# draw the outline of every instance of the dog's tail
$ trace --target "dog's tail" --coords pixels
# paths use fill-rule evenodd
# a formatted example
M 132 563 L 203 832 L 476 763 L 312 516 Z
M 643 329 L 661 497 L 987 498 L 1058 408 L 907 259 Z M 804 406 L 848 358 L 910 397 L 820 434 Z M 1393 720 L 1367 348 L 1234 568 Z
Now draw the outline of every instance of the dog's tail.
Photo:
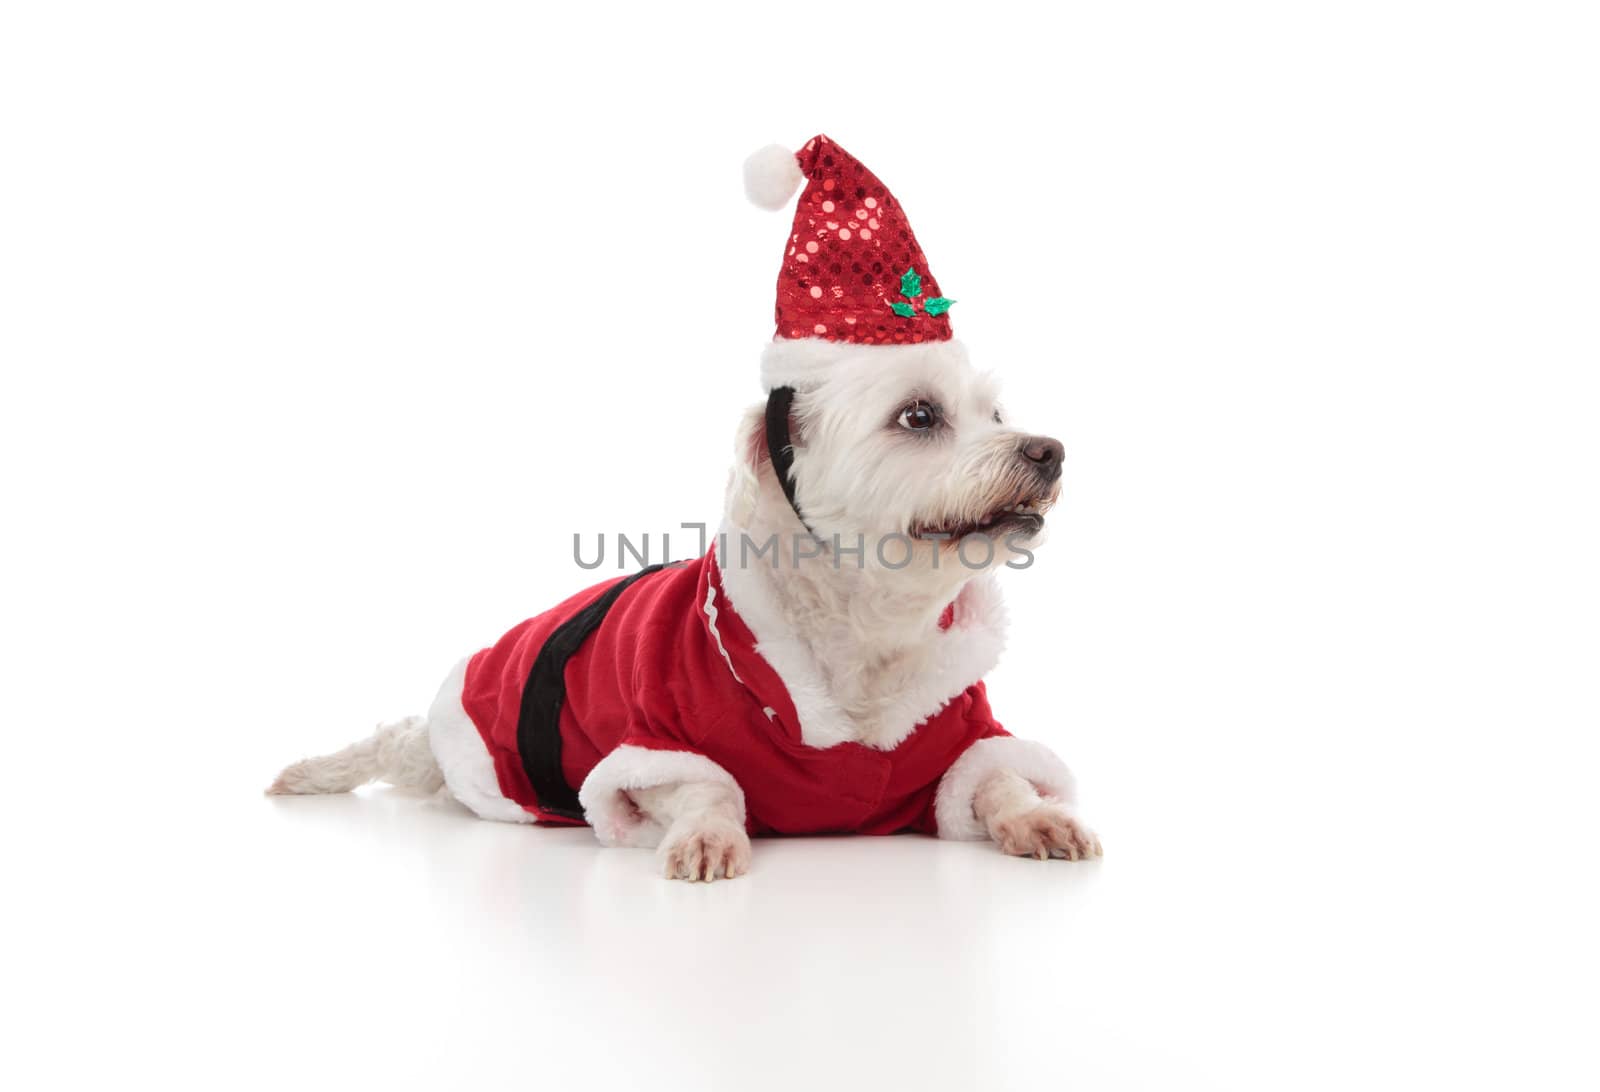
M 394 785 L 432 791 L 442 788 L 444 780 L 430 748 L 427 717 L 415 716 L 379 725 L 373 735 L 329 755 L 304 759 L 285 768 L 266 791 L 268 795 L 323 794 L 347 792 L 375 780 L 384 780 Z

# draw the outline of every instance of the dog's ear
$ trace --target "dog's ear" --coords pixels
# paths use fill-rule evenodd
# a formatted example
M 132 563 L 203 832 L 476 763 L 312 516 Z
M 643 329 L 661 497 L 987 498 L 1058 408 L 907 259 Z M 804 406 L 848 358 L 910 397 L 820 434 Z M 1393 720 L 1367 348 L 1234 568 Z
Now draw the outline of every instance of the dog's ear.
M 767 444 L 767 404 L 763 403 L 747 410 L 742 418 L 735 444 L 735 458 L 727 489 L 725 509 L 736 526 L 748 529 L 759 500 L 762 474 L 774 474 Z M 800 415 L 792 407 L 787 420 L 790 446 L 797 450 L 805 448 Z
M 759 498 L 761 466 L 769 461 L 766 448 L 765 431 L 765 404 L 760 404 L 747 409 L 741 420 L 735 442 L 735 458 L 728 484 L 725 502 L 726 511 L 732 523 L 739 528 L 748 528 Z

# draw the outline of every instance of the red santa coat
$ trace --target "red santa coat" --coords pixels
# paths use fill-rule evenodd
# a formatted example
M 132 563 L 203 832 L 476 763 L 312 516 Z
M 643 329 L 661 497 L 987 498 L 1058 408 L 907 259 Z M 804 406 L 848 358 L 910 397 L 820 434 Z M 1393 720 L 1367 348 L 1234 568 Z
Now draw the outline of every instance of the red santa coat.
M 947 771 L 967 754 L 971 779 L 992 761 L 973 762 L 972 744 L 1008 735 L 993 716 L 981 680 L 962 680 L 956 693 L 922 696 L 942 705 L 889 750 L 848 741 L 821 747 L 805 741 L 801 716 L 784 683 L 727 596 L 713 551 L 695 561 L 598 584 L 516 627 L 468 661 L 461 700 L 492 758 L 502 793 L 542 821 L 593 824 L 603 841 L 629 843 L 643 821 L 622 795 L 626 790 L 688 777 L 727 779 L 743 792 L 748 830 L 756 834 L 941 832 L 935 800 Z M 960 800 L 945 823 L 947 836 L 971 837 L 970 807 Z M 1071 792 L 1064 768 L 1045 752 L 1050 775 L 1034 779 L 1060 796 Z M 947 630 L 969 624 L 958 603 L 943 621 Z

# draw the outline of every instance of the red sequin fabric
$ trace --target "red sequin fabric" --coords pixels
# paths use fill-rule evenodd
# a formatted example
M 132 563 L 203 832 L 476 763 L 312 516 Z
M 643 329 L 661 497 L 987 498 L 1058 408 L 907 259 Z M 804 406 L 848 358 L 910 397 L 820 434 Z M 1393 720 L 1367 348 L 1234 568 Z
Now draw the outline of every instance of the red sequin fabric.
M 861 162 L 824 135 L 815 136 L 796 155 L 805 179 L 777 286 L 777 338 L 820 338 L 866 344 L 890 344 L 949 340 L 952 336 L 948 313 L 928 313 L 950 305 L 942 296 L 900 203 Z M 915 280 L 904 279 L 910 270 Z

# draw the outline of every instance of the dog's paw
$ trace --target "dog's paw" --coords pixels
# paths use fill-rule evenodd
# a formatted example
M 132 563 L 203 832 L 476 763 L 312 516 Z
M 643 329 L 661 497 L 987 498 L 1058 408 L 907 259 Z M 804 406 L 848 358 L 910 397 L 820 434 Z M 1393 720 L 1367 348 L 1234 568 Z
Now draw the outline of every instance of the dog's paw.
M 1053 857 L 1076 860 L 1102 856 L 1102 848 L 1098 837 L 1073 815 L 1059 805 L 1046 803 L 1012 815 L 993 819 L 989 824 L 990 835 L 1004 853 L 1046 860 Z
M 743 827 L 730 819 L 700 817 L 675 823 L 664 839 L 659 850 L 659 858 L 665 878 L 708 882 L 718 878 L 736 878 L 748 871 L 751 858 L 751 846 L 749 838 Z

